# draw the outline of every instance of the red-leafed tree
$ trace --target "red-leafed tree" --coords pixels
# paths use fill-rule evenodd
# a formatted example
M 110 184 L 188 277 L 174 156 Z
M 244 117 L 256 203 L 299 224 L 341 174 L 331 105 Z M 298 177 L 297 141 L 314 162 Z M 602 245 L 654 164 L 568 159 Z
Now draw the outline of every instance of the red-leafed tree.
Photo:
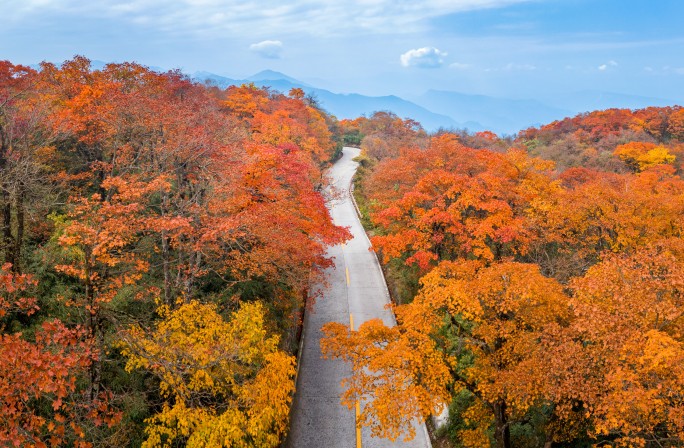
M 507 256 L 526 253 L 532 236 L 524 224 L 524 212 L 531 199 L 550 185 L 545 171 L 553 165 L 546 162 L 529 158 L 523 151 L 514 149 L 505 154 L 474 150 L 462 146 L 451 136 L 446 135 L 432 140 L 429 150 L 408 152 L 402 157 L 378 166 L 366 185 L 373 204 L 372 218 L 383 234 L 372 239 L 385 258 L 403 258 L 407 264 L 416 263 L 422 270 L 426 270 L 438 261 L 470 256 L 487 260 L 499 259 Z M 398 166 L 407 176 L 396 176 Z
M 0 326 L 0 421 L 0 443 L 4 446 L 34 446 L 38 447 L 57 446 L 71 443 L 75 446 L 86 447 L 93 446 L 88 442 L 85 432 L 88 427 L 115 424 L 121 416 L 109 408 L 106 395 L 102 394 L 94 399 L 83 397 L 84 390 L 79 385 L 78 379 L 88 368 L 93 359 L 90 345 L 83 328 L 69 329 L 57 320 L 45 321 L 36 331 L 32 341 L 20 333 L 6 334 L 4 326 Z M 12 273 L 11 266 L 6 263 L 0 271 L 0 319 L 5 320 L 9 315 L 32 314 L 37 310 L 36 299 L 29 296 L 29 290 L 35 288 L 36 282 L 31 276 Z

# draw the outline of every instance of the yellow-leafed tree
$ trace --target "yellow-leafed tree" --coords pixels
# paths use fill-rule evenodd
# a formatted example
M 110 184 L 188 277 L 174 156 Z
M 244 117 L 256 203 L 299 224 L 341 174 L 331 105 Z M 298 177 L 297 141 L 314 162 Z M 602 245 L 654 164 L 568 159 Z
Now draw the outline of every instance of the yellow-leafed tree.
M 669 153 L 666 147 L 652 143 L 636 142 L 630 142 L 616 147 L 614 154 L 627 164 L 633 171 L 640 172 L 652 166 L 662 164 L 670 164 L 675 161 L 675 156 Z
M 146 332 L 139 327 L 133 327 L 124 334 L 122 352 L 128 357 L 127 370 L 145 369 L 159 377 L 161 392 L 166 399 L 161 411 L 147 421 L 147 439 L 142 447 L 170 447 L 182 442 L 189 447 L 273 447 L 279 444 L 287 429 L 289 409 L 294 389 L 295 359 L 278 349 L 278 337 L 268 335 L 264 322 L 264 309 L 260 303 L 244 303 L 227 321 L 222 318 L 215 306 L 192 301 L 174 310 L 162 305 L 159 310 L 162 319 L 151 332 Z

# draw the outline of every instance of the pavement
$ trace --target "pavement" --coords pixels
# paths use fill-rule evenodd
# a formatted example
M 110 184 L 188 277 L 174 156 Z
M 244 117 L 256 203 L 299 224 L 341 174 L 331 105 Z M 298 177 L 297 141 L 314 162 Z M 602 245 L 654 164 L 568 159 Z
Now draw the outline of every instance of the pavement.
M 339 398 L 342 392 L 341 380 L 351 375 L 351 366 L 340 360 L 327 360 L 322 358 L 320 347 L 321 327 L 326 323 L 333 321 L 349 325 L 352 318 L 355 330 L 361 323 L 374 318 L 381 318 L 386 325 L 395 325 L 394 315 L 385 307 L 389 302 L 389 296 L 383 275 L 375 254 L 369 250 L 370 243 L 356 213 L 349 192 L 351 180 L 358 166 L 352 159 L 361 151 L 356 148 L 345 147 L 342 158 L 333 165 L 327 173 L 339 195 L 329 203 L 331 215 L 336 225 L 348 227 L 354 238 L 341 245 L 332 246 L 328 250 L 328 256 L 334 260 L 334 266 L 326 271 L 328 285 L 315 285 L 313 289 L 323 292 L 305 316 L 303 338 L 296 393 L 291 414 L 291 427 L 285 446 L 292 448 L 322 447 L 327 448 L 382 448 L 386 447 L 413 448 L 431 448 L 424 423 L 416 423 L 416 438 L 409 442 L 396 441 L 371 437 L 370 430 L 363 427 L 359 438 L 357 434 L 355 410 L 341 405 Z

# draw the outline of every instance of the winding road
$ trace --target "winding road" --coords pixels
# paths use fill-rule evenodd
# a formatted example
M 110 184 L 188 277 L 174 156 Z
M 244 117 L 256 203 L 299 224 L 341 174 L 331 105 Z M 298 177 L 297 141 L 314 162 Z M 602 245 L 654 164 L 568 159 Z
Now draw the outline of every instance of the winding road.
M 342 194 L 330 204 L 331 215 L 336 225 L 349 227 L 354 238 L 345 244 L 330 247 L 327 255 L 334 260 L 335 266 L 327 271 L 328 283 L 326 287 L 317 286 L 322 293 L 311 310 L 306 315 L 304 323 L 303 344 L 295 397 L 291 417 L 291 429 L 285 446 L 292 448 L 357 448 L 404 447 L 427 448 L 431 446 L 424 424 L 417 424 L 415 440 L 409 442 L 393 441 L 371 437 L 369 429 L 356 430 L 356 409 L 350 410 L 340 404 L 341 380 L 351 374 L 351 367 L 342 361 L 322 359 L 320 350 L 321 328 L 325 323 L 333 321 L 349 325 L 351 321 L 355 329 L 362 323 L 373 318 L 381 318 L 386 325 L 395 325 L 393 314 L 386 307 L 389 301 L 389 296 L 382 272 L 374 253 L 369 251 L 370 243 L 355 211 L 349 192 L 350 182 L 358 166 L 352 159 L 360 153 L 358 148 L 345 147 L 342 158 L 331 167 L 329 174 L 333 186 Z

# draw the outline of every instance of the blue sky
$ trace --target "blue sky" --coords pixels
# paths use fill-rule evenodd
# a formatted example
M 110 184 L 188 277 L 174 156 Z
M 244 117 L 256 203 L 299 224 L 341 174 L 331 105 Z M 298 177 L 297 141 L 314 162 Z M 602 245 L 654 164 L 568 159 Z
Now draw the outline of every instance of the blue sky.
M 238 0 L 5 0 L 0 3 L 0 58 L 27 65 L 43 60 L 58 62 L 78 54 L 100 61 L 135 61 L 151 66 L 182 69 L 187 72 L 203 70 L 241 79 L 266 67 L 338 92 L 416 95 L 429 88 L 512 97 L 533 97 L 584 90 L 603 90 L 684 101 L 684 29 L 680 18 L 684 17 L 684 3 L 680 0 L 324 0 L 263 0 L 252 2 Z

